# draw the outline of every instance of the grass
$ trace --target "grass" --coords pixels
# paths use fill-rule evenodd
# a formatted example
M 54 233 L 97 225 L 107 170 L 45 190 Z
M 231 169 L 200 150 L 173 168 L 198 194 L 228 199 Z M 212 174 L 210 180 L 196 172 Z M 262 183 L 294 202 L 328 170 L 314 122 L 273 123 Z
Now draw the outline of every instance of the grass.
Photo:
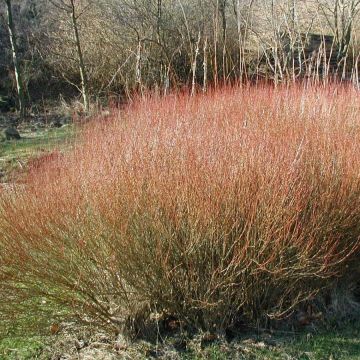
M 32 133 L 27 127 L 21 133 L 23 139 L 8 141 L 4 140 L 0 142 L 0 166 L 5 175 L 1 181 L 10 181 L 26 168 L 27 163 L 33 159 L 55 150 L 67 150 L 72 144 L 75 130 L 72 125 L 68 125 L 61 128 L 44 128 Z M 26 318 L 13 322 L 11 326 L 7 324 L 0 324 L 0 359 L 34 359 L 41 353 L 47 338 L 42 336 L 36 336 L 32 333 L 27 336 L 28 330 L 24 330 L 30 327 L 34 322 L 31 315 L 27 314 Z
M 42 351 L 44 346 L 42 338 L 36 338 L 38 337 L 31 338 L 27 338 L 28 337 L 24 336 L 19 337 L 11 337 L 0 339 L 0 360 L 26 360 L 35 359 L 39 357 Z
M 290 354 L 294 354 L 305 359 L 314 359 L 318 360 L 326 358 L 329 359 L 333 358 L 334 359 L 360 359 L 360 329 L 358 323 L 357 325 L 348 327 L 334 332 L 316 334 L 307 339 L 306 335 L 300 341 L 292 343 L 286 345 L 287 351 Z
M 353 324 L 326 331 L 324 329 L 309 333 L 305 332 L 301 333 L 284 335 L 280 333 L 269 336 L 249 334 L 237 339 L 230 343 L 222 342 L 213 343 L 201 348 L 195 345 L 189 344 L 187 351 L 176 352 L 173 358 L 185 360 L 224 360 L 235 359 L 254 360 L 258 359 L 277 360 L 287 359 L 300 360 L 327 360 L 331 359 L 338 360 L 355 360 L 360 359 L 360 324 Z M 0 360 L 8 360 L 46 359 L 50 356 L 52 345 L 56 341 L 56 337 L 26 336 L 7 336 L 0 340 Z M 159 358 L 166 358 L 166 347 L 150 344 L 140 346 L 137 342 L 131 344 L 127 351 L 128 357 L 136 359 L 143 359 L 159 354 Z M 116 354 L 108 350 L 105 354 Z
M 6 176 L 2 181 L 7 181 L 8 176 L 18 170 L 23 168 L 30 159 L 34 158 L 56 149 L 63 149 L 68 148 L 72 141 L 74 134 L 74 127 L 70 125 L 67 125 L 59 129 L 53 128 L 48 128 L 40 129 L 36 132 L 32 132 L 25 128 L 25 130 L 21 131 L 22 139 L 20 140 L 12 140 L 8 141 L 4 139 L 0 143 L 0 169 L 5 172 Z
M 344 359 L 360 359 L 360 329 L 359 324 L 354 324 L 335 330 L 335 329 L 328 331 L 322 330 L 317 333 L 306 333 L 290 336 L 292 337 L 284 337 L 280 335 L 274 336 L 271 339 L 275 345 L 262 347 L 258 345 L 263 343 L 259 337 L 260 343 L 253 345 L 244 345 L 249 353 L 244 357 L 248 359 L 286 359 L 286 358 L 303 360 Z M 221 359 L 220 353 L 216 359 Z

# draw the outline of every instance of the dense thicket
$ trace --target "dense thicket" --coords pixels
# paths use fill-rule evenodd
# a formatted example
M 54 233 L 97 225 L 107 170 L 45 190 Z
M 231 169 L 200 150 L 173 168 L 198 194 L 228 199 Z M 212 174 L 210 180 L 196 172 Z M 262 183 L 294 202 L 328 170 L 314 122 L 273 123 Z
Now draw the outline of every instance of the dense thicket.
M 339 287 L 344 295 L 344 310 L 350 311 L 355 289 L 359 282 L 360 226 L 360 156 L 358 145 L 360 140 L 358 92 L 350 87 L 306 88 L 280 86 L 276 89 L 251 86 L 190 97 L 173 95 L 160 99 L 146 99 L 108 117 L 107 121 L 95 121 L 87 126 L 76 148 L 68 154 L 53 153 L 35 161 L 22 184 L 0 188 L 0 319 L 4 324 L 31 312 L 33 320 L 43 323 L 59 315 L 58 307 L 68 309 L 61 317 L 77 315 L 83 320 L 120 327 L 137 319 L 148 320 L 150 313 L 170 315 L 184 322 L 210 331 L 223 330 L 235 324 L 265 324 L 270 318 L 283 318 L 307 300 L 326 299 L 327 309 L 339 308 L 341 298 L 333 290 Z
M 301 77 L 326 78 L 335 73 L 340 78 L 352 79 L 358 83 L 359 43 L 358 37 L 360 2 L 356 0 L 308 0 L 304 1 L 284 0 L 130 0 L 12 0 L 23 76 L 28 100 L 65 95 L 83 94 L 94 99 L 152 88 L 164 92 L 173 87 L 205 88 L 210 84 L 248 80 L 253 81 L 267 79 L 278 81 L 293 80 Z M 15 90 L 11 53 L 5 23 L 4 0 L 0 2 L 1 9 L 0 46 L 0 95 L 14 94 Z M 330 35 L 334 38 L 320 37 L 315 47 L 308 44 L 311 34 Z M 77 40 L 74 35 L 74 18 L 78 36 Z

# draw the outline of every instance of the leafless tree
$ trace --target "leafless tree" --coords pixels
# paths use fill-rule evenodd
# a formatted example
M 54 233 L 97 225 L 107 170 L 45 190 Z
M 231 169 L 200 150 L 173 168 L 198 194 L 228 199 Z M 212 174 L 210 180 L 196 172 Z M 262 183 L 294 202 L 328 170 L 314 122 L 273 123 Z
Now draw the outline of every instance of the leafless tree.
M 19 53 L 17 44 L 17 40 L 15 27 L 13 19 L 12 6 L 11 0 L 5 0 L 7 12 L 7 24 L 9 35 L 12 51 L 12 56 L 14 67 L 16 81 L 18 98 L 20 118 L 23 119 L 25 115 L 26 110 L 25 101 L 25 96 L 23 86 L 23 81 L 19 61 Z
M 82 5 L 84 6 L 78 6 L 79 1 L 75 0 L 50 0 L 51 3 L 57 8 L 67 13 L 69 17 L 73 32 L 78 59 L 79 70 L 81 81 L 81 89 L 83 100 L 84 108 L 85 112 L 89 112 L 90 105 L 90 101 L 88 85 L 88 76 L 86 66 L 84 60 L 81 41 L 79 32 L 78 19 L 85 14 L 86 11 L 91 4 L 88 2 Z

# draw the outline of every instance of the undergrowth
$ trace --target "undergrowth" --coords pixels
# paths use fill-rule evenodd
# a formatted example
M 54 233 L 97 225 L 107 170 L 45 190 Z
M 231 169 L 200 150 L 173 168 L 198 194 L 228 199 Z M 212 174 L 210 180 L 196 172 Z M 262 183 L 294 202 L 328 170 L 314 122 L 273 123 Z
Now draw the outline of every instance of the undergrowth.
M 83 321 L 139 333 L 149 319 L 171 315 L 182 324 L 213 332 L 244 325 L 266 325 L 270 320 L 288 317 L 302 304 L 321 294 L 325 300 L 340 283 L 355 284 L 359 273 L 360 227 L 360 152 L 359 93 L 349 87 L 255 87 L 225 89 L 191 98 L 179 94 L 160 99 L 149 96 L 120 111 L 114 111 L 110 117 L 86 125 L 80 142 L 70 154 L 54 154 L 34 163 L 20 186 L 2 191 L 0 198 L 0 287 L 1 295 L 0 318 L 7 319 L 20 312 L 29 311 L 47 320 L 58 314 L 49 307 L 44 308 L 43 301 L 52 302 L 63 309 L 67 317 L 77 316 Z M 27 310 L 20 306 L 30 300 Z

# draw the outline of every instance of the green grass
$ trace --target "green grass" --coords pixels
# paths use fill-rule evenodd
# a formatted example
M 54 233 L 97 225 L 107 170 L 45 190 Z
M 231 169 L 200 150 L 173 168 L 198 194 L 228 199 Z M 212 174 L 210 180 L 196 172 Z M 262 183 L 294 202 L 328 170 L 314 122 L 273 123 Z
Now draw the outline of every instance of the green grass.
M 251 360 L 255 359 L 278 360 L 282 359 L 305 360 L 348 360 L 360 359 L 360 323 L 339 328 L 338 330 L 328 331 L 323 330 L 315 334 L 302 333 L 294 336 L 273 335 L 270 339 L 264 340 L 263 336 L 255 337 L 251 337 L 251 341 L 242 339 L 234 342 L 231 346 L 227 346 L 221 343 L 211 345 L 200 351 L 191 350 L 183 354 L 182 360 L 203 360 L 208 359 L 215 360 L 238 359 Z
M 74 127 L 70 125 L 67 125 L 59 129 L 53 128 L 40 129 L 34 133 L 26 129 L 21 132 L 22 140 L 7 140 L 3 139 L 0 142 L 0 169 L 5 173 L 5 177 L 1 181 L 6 182 L 9 174 L 23 167 L 29 159 L 36 157 L 46 152 L 56 149 L 63 150 L 70 146 L 75 132 Z
M 333 332 L 322 332 L 318 334 L 310 336 L 303 336 L 298 340 L 289 345 L 286 345 L 287 352 L 299 359 L 319 360 L 324 359 L 360 359 L 360 325 L 356 324 Z
M 56 149 L 63 150 L 67 149 L 72 143 L 75 131 L 73 126 L 68 125 L 58 129 L 53 129 L 47 128 L 32 132 L 26 129 L 21 132 L 22 140 L 14 140 L 8 141 L 3 139 L 0 143 L 0 168 L 6 175 L 1 179 L 1 182 L 6 182 L 10 174 L 24 166 L 29 159 L 36 157 L 46 152 L 51 151 Z M 9 329 L 6 325 L 0 323 L 0 360 L 8 360 L 17 359 L 21 360 L 38 358 L 48 338 L 46 337 L 21 334 L 20 328 L 22 328 L 22 324 L 17 323 Z
M 42 331 L 41 335 L 33 328 L 37 320 L 30 313 L 29 316 L 16 318 L 10 323 L 0 323 L 0 360 L 14 359 L 18 360 L 37 359 L 43 351 L 45 345 L 49 343 L 50 337 L 50 330 L 48 335 Z
M 60 146 L 61 147 L 69 143 L 69 140 L 73 134 L 74 128 L 68 125 L 58 129 L 45 129 L 34 132 L 26 132 L 21 134 L 23 138 L 20 140 L 3 141 L 0 146 L 0 158 L 10 160 L 16 158 L 22 159 L 22 160 L 47 150 L 51 150 Z
M 43 339 L 35 337 L 31 338 L 23 337 L 14 337 L 10 338 L 0 339 L 0 359 L 3 360 L 26 360 L 35 359 L 39 357 L 41 353 L 44 346 Z

